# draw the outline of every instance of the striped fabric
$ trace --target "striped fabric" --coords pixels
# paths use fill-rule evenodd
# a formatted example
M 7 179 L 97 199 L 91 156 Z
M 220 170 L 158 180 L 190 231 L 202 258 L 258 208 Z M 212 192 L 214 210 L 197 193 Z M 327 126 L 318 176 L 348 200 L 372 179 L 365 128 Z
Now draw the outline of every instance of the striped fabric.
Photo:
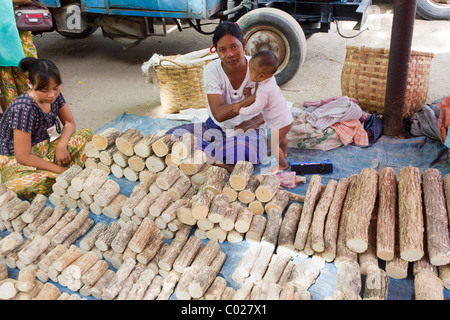
M 369 141 L 367 133 L 364 129 L 363 126 L 359 120 L 346 120 L 348 121 L 339 122 L 332 125 L 331 124 L 331 128 L 335 130 L 336 133 L 339 137 L 344 145 L 346 146 L 352 142 L 359 146 L 369 146 Z

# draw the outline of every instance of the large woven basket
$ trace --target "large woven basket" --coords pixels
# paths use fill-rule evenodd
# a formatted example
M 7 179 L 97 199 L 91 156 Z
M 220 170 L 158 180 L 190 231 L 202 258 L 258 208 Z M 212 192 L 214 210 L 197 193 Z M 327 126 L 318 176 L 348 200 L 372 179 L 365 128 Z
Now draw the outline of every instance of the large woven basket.
M 204 87 L 203 76 L 203 71 L 204 67 L 210 60 L 188 65 L 184 65 L 172 60 L 178 56 L 168 56 L 161 59 L 160 65 L 155 67 L 156 78 L 158 82 L 162 109 L 164 113 L 176 113 L 183 109 L 193 108 L 197 109 L 204 108 L 208 106 L 207 98 Z M 162 65 L 165 60 L 173 63 L 173 65 Z
M 371 113 L 383 114 L 385 105 L 386 86 L 389 60 L 389 50 L 376 48 L 347 46 L 346 58 L 341 76 L 341 86 L 342 94 L 358 100 L 362 109 Z M 403 117 L 409 118 L 424 105 L 427 99 L 429 83 L 430 70 L 433 53 L 428 53 L 412 51 L 410 58 L 407 89 Z

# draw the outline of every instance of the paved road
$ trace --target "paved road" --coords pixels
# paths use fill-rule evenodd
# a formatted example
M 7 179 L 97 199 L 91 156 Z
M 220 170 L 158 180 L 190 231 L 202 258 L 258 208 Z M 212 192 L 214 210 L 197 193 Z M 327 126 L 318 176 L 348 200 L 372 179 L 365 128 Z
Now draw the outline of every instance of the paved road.
M 63 92 L 75 116 L 79 128 L 97 128 L 112 120 L 123 112 L 154 117 L 162 117 L 158 88 L 147 83 L 141 71 L 141 65 L 155 53 L 166 55 L 182 54 L 211 47 L 211 36 L 202 35 L 190 29 L 181 32 L 175 31 L 166 37 L 154 37 L 146 39 L 134 48 L 124 51 L 119 43 L 103 36 L 100 30 L 85 39 L 68 39 L 56 33 L 50 33 L 34 37 L 39 56 L 53 60 L 61 70 L 63 78 Z M 389 48 L 392 18 L 392 5 L 374 0 L 370 19 L 368 24 L 369 30 L 354 38 L 348 39 L 340 37 L 334 24 L 329 33 L 315 34 L 307 40 L 308 51 L 305 63 L 295 78 L 282 87 L 286 99 L 300 106 L 305 101 L 317 100 L 341 94 L 340 79 L 343 64 L 345 60 L 346 46 L 352 45 Z M 450 21 L 425 21 L 417 18 L 414 30 L 413 49 L 434 52 L 435 56 L 432 65 L 429 94 L 430 102 L 449 94 L 450 80 L 448 69 L 450 62 Z M 356 34 L 351 23 L 339 23 L 341 33 L 348 36 Z

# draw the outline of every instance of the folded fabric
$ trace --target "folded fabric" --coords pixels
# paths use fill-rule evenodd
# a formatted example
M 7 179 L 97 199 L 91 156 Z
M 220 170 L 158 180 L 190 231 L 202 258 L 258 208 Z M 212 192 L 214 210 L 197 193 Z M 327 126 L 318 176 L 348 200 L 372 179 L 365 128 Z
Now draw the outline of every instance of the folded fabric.
M 319 101 L 305 101 L 303 105 L 303 107 L 319 107 L 325 104 L 327 104 L 337 99 L 344 97 L 345 96 L 333 96 L 335 97 L 331 97 L 323 99 Z M 357 99 L 353 98 L 349 98 L 350 101 L 355 103 L 358 104 L 359 104 Z
M 369 146 L 373 145 L 382 135 L 383 131 L 383 122 L 382 117 L 375 114 L 370 114 L 364 121 L 364 129 L 367 133 L 369 144 Z
M 445 143 L 447 139 L 447 131 L 450 126 L 450 96 L 445 96 L 438 104 L 438 105 L 441 111 L 439 116 L 438 123 L 440 130 L 441 136 L 441 140 L 444 144 Z
M 440 109 L 437 104 L 434 103 L 430 105 L 423 105 L 410 119 L 410 134 L 414 136 L 426 136 L 432 139 L 440 141 L 441 139 L 440 128 L 439 130 L 438 120 L 440 116 Z
M 346 120 L 348 121 L 339 122 L 332 125 L 331 124 L 331 128 L 335 130 L 336 134 L 338 135 L 342 142 L 346 146 L 353 142 L 359 146 L 369 146 L 369 141 L 367 133 L 364 129 L 360 121 L 358 120 Z
M 362 110 L 358 104 L 350 100 L 348 96 L 343 96 L 323 105 L 322 105 L 309 114 L 307 120 L 315 129 L 322 130 L 330 126 L 335 123 L 339 122 L 343 122 L 349 120 L 359 120 L 363 114 Z

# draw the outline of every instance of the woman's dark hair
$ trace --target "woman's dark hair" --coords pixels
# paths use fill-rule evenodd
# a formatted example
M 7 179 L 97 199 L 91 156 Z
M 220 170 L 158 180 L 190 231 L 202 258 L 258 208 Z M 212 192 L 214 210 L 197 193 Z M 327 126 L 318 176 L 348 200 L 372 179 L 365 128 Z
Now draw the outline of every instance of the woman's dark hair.
M 19 72 L 28 72 L 28 78 L 31 84 L 35 86 L 34 90 L 40 90 L 48 88 L 49 82 L 52 77 L 58 86 L 62 83 L 60 72 L 55 64 L 51 61 L 47 59 L 37 59 L 33 57 L 26 57 L 19 62 Z
M 223 22 L 217 26 L 214 32 L 213 39 L 213 44 L 217 49 L 217 44 L 220 38 L 227 34 L 229 34 L 235 37 L 244 45 L 245 45 L 245 43 L 242 32 L 240 28 L 236 23 L 230 21 L 226 21 L 224 22 Z

